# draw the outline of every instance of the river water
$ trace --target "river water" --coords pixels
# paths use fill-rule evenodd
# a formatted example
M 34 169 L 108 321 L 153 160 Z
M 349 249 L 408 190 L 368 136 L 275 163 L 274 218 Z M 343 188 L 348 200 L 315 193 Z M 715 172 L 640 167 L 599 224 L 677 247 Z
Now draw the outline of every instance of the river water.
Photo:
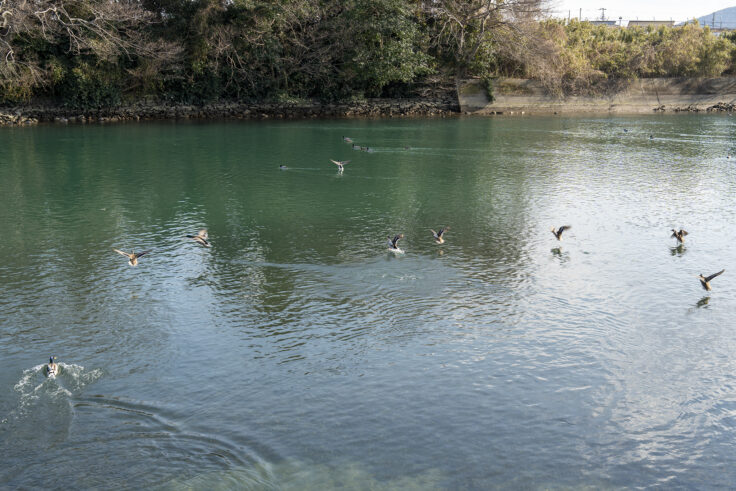
M 0 488 L 235 489 L 453 489 L 598 487 L 726 488 L 736 482 L 736 250 L 733 246 L 736 206 L 736 122 L 727 116 L 659 116 L 645 117 L 548 117 L 221 123 L 169 123 L 0 129 L 0 252 Z M 43 362 L 55 354 L 62 370 L 54 380 L 43 377 Z M 149 252 L 133 268 L 112 248 Z M 696 276 L 726 269 L 706 293 Z M 388 252 L 385 236 L 401 233 L 403 254 Z M 209 230 L 210 249 L 184 237 L 203 228 Z M 449 225 L 445 244 L 435 245 L 430 230 Z M 681 248 L 670 235 L 672 227 L 690 232 Z M 549 229 L 571 224 L 559 243 Z M 329 159 L 351 160 L 341 175 Z M 344 135 L 372 151 L 353 150 Z

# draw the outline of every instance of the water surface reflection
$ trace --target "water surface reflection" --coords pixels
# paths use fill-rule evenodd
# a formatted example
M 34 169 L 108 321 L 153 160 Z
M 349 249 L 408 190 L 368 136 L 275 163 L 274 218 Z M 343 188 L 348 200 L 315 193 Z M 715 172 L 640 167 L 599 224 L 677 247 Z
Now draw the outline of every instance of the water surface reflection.
M 695 277 L 700 271 L 718 271 L 736 260 L 728 232 L 733 228 L 736 168 L 722 155 L 735 134 L 729 118 L 693 115 L 680 117 L 558 118 L 286 122 L 44 127 L 0 131 L 0 226 L 5 231 L 0 268 L 0 355 L 6 363 L 0 375 L 1 444 L 6 465 L 0 472 L 0 483 L 8 487 L 249 487 L 269 489 L 351 487 L 440 489 L 506 487 L 725 487 L 736 478 L 728 465 L 734 440 L 734 332 L 730 323 L 736 290 L 726 272 L 706 297 Z M 56 385 L 36 376 L 39 363 L 52 353 L 77 371 L 78 380 L 61 378 Z M 132 269 L 113 249 L 152 250 Z M 385 236 L 404 232 L 402 256 L 387 253 Z M 206 227 L 213 246 L 206 250 L 184 236 Z M 669 229 L 682 226 L 690 230 L 687 245 L 673 246 Z M 429 230 L 450 225 L 446 244 L 436 245 Z M 354 152 L 340 139 L 345 133 L 374 152 Z M 573 224 L 560 243 L 549 232 L 551 225 Z M 340 176 L 328 159 L 352 159 Z

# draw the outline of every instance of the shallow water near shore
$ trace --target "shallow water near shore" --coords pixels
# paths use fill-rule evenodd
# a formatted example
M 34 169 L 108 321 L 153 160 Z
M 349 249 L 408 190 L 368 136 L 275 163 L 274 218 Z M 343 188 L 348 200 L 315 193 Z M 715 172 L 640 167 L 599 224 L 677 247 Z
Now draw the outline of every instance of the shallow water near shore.
M 720 114 L 641 117 L 555 117 L 130 124 L 111 126 L 47 126 L 0 129 L 0 223 L 3 233 L 0 293 L 0 488 L 250 489 L 452 489 L 596 487 L 726 487 L 735 482 L 736 408 L 736 254 L 732 241 L 736 210 L 736 124 Z M 54 380 L 44 378 L 41 362 L 56 354 L 62 371 Z M 134 268 L 112 249 L 150 251 Z M 388 252 L 385 236 L 403 233 L 402 256 Z M 695 276 L 727 269 L 706 293 Z M 207 227 L 211 249 L 184 237 Z M 435 244 L 429 230 L 450 225 L 444 245 Z M 670 236 L 672 227 L 690 232 L 680 248 Z M 549 229 L 572 224 L 559 243 Z M 352 160 L 340 174 L 330 160 Z M 353 150 L 344 135 L 372 152 Z

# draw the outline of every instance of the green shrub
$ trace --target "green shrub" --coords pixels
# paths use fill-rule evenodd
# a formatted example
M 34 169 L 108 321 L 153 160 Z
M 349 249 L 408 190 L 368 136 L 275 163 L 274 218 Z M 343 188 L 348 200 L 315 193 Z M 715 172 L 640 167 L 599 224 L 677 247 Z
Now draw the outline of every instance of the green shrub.
M 82 108 L 95 108 L 112 107 L 120 104 L 122 96 L 122 87 L 121 66 L 112 64 L 105 64 L 101 66 L 94 66 L 82 61 L 78 61 L 69 69 L 65 73 L 58 86 L 58 94 L 67 105 Z

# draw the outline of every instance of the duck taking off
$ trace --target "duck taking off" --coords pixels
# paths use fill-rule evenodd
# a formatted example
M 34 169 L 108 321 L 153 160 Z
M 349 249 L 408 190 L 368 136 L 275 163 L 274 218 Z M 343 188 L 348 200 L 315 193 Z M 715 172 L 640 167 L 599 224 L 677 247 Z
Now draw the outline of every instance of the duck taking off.
M 47 377 L 55 377 L 59 372 L 59 365 L 53 361 L 57 358 L 54 356 L 49 357 L 49 362 L 44 368 L 44 372 Z
M 721 274 L 726 270 L 724 269 L 707 277 L 704 277 L 701 273 L 698 277 L 704 289 L 708 291 L 711 291 L 710 281 Z
M 551 229 L 552 232 L 558 241 L 561 240 L 562 233 L 567 230 L 571 228 L 571 226 L 567 225 L 559 227 L 560 228 L 556 230 L 553 226 Z
M 683 229 L 681 229 L 678 231 L 674 230 L 676 229 L 671 229 L 672 233 L 673 232 L 671 236 L 672 238 L 676 238 L 678 243 L 683 243 L 684 241 L 684 236 L 688 235 L 688 232 Z
M 348 164 L 350 161 L 351 160 L 341 161 L 337 161 L 330 159 L 331 162 L 338 166 L 339 172 L 343 172 L 344 168 L 344 165 Z
M 210 247 L 212 245 L 208 241 L 208 233 L 206 229 L 201 229 L 197 235 L 188 235 L 185 237 L 189 238 L 206 247 Z
M 398 234 L 393 237 L 393 239 L 389 236 L 387 236 L 389 246 L 389 250 L 398 253 L 403 253 L 404 251 L 399 248 L 397 244 L 398 244 L 398 241 L 404 237 L 404 234 Z
M 150 252 L 150 250 L 138 253 L 132 252 L 134 253 L 127 253 L 117 249 L 113 248 L 114 251 L 120 254 L 129 258 L 128 264 L 131 266 L 137 266 L 138 262 L 138 258 Z
M 451 227 L 447 226 L 449 227 L 444 227 L 440 228 L 439 232 L 434 231 L 436 230 L 430 229 L 432 233 L 437 244 L 442 244 L 445 242 L 443 236 L 443 234 Z

